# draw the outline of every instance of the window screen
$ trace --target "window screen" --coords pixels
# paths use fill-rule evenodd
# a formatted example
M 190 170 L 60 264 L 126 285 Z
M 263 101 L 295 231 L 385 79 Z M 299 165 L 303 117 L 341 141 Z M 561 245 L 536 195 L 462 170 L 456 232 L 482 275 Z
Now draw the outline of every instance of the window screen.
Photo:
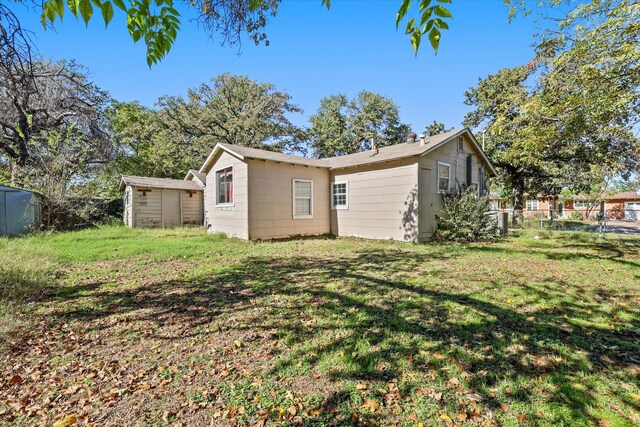
M 312 215 L 312 181 L 294 180 L 293 182 L 294 202 L 293 211 L 294 217 L 307 217 Z

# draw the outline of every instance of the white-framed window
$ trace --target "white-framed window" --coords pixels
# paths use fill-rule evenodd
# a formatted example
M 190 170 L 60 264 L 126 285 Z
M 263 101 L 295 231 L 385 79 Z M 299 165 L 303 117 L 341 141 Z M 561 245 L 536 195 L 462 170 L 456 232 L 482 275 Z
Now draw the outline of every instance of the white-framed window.
M 332 207 L 336 209 L 348 209 L 348 182 L 336 182 L 331 185 L 331 198 Z
M 574 204 L 574 209 L 588 209 L 592 207 L 593 207 L 593 201 L 587 201 L 581 200 L 583 201 L 579 201 L 575 200 L 573 206 Z
M 224 205 L 228 206 L 233 205 L 233 196 L 234 192 L 233 187 L 233 167 L 229 166 L 215 171 L 216 193 L 216 206 Z
M 450 164 L 438 162 L 438 192 L 447 192 L 450 190 L 451 172 L 451 168 Z
M 537 211 L 538 209 L 538 200 L 533 199 L 531 200 L 526 200 L 526 210 L 529 211 Z
M 313 183 L 311 180 L 293 179 L 293 218 L 313 218 Z

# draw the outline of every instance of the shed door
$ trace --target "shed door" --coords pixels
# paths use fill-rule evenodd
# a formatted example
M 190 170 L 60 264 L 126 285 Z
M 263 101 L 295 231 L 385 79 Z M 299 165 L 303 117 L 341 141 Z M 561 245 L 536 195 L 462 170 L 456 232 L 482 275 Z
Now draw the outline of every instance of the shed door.
M 640 202 L 626 202 L 625 205 L 625 219 L 627 220 L 638 221 L 640 220 Z
M 180 202 L 180 194 L 179 190 L 172 190 L 164 189 L 162 192 L 162 223 L 163 227 L 177 226 L 181 225 Z
M 434 202 L 435 190 L 431 184 L 431 169 L 425 168 L 420 168 L 419 185 L 419 204 L 418 208 L 419 212 L 419 224 L 420 238 L 430 238 L 433 232 L 434 212 Z

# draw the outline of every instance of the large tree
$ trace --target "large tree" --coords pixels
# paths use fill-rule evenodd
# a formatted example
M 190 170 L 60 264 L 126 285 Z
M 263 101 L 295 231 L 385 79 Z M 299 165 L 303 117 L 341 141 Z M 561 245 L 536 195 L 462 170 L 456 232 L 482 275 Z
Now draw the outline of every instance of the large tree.
M 157 108 L 147 108 L 136 102 L 114 102 L 107 111 L 110 135 L 116 149 L 114 161 L 109 164 L 101 181 L 109 192 L 117 192 L 117 179 L 122 174 L 174 178 L 182 178 L 188 169 L 197 168 L 202 164 L 216 143 L 220 142 L 275 151 L 302 152 L 305 132 L 290 121 L 289 115 L 303 112 L 297 105 L 291 103 L 289 95 L 268 83 L 259 83 L 242 76 L 224 74 L 213 79 L 211 84 L 204 84 L 188 91 L 188 96 L 162 96 L 157 104 Z
M 212 147 L 198 144 L 198 140 L 187 135 L 175 126 L 168 125 L 169 120 L 165 111 L 144 107 L 135 101 L 126 103 L 114 102 L 107 112 L 111 137 L 116 149 L 114 160 L 108 165 L 104 182 L 109 186 L 110 192 L 115 193 L 117 189 L 117 180 L 122 175 L 131 175 L 176 178 L 183 178 L 186 170 L 199 167 Z
M 34 138 L 51 131 L 62 131 L 71 127 L 82 133 L 85 143 L 89 145 L 108 145 L 109 141 L 105 132 L 104 109 L 108 100 L 108 94 L 94 85 L 84 69 L 73 61 L 68 62 L 64 61 L 56 62 L 38 61 L 27 67 L 17 67 L 13 62 L 7 63 L 0 61 L 0 154 L 8 158 L 11 163 L 21 167 L 26 165 L 31 158 L 38 154 L 38 145 L 33 143 Z
M 433 122 L 426 127 L 425 131 L 428 136 L 433 136 L 437 135 L 453 130 L 453 128 L 448 128 L 442 123 L 434 120 Z
M 409 129 L 408 125 L 402 123 L 399 116 L 399 108 L 390 98 L 368 91 L 362 91 L 355 98 L 350 100 L 343 94 L 333 95 L 322 99 L 318 110 L 310 118 L 311 126 L 309 130 L 310 144 L 314 156 L 320 158 L 354 153 L 372 148 L 372 140 L 379 147 L 397 144 L 405 141 Z
M 165 96 L 160 98 L 158 105 L 164 116 L 165 126 L 180 130 L 188 139 L 196 139 L 198 144 L 211 148 L 219 142 L 275 151 L 294 152 L 304 152 L 304 141 L 306 136 L 304 130 L 293 124 L 289 117 L 294 114 L 299 114 L 304 111 L 297 105 L 292 103 L 290 95 L 269 83 L 256 82 L 245 76 L 223 74 L 212 79 L 210 84 L 203 84 L 194 89 L 189 89 L 187 97 L 177 96 Z

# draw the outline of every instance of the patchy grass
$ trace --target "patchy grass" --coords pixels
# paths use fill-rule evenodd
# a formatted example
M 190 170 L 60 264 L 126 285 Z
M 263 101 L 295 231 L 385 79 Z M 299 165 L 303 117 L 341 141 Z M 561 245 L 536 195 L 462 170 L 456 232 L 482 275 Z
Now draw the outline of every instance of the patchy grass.
M 311 239 L 294 241 L 254 243 L 203 235 L 199 229 L 131 230 L 118 226 L 95 230 L 30 237 L 1 243 L 0 252 L 37 249 L 54 255 L 60 276 L 48 286 L 47 296 L 23 308 L 17 315 L 29 319 L 31 331 L 20 339 L 8 338 L 0 358 L 0 422 L 22 425 L 48 424 L 65 418 L 100 425 L 230 425 L 296 424 L 315 425 L 454 425 L 633 425 L 640 421 L 640 240 L 613 236 L 604 241 L 588 234 L 548 231 L 534 239 L 535 232 L 523 231 L 497 244 L 459 245 L 415 245 L 347 239 Z

